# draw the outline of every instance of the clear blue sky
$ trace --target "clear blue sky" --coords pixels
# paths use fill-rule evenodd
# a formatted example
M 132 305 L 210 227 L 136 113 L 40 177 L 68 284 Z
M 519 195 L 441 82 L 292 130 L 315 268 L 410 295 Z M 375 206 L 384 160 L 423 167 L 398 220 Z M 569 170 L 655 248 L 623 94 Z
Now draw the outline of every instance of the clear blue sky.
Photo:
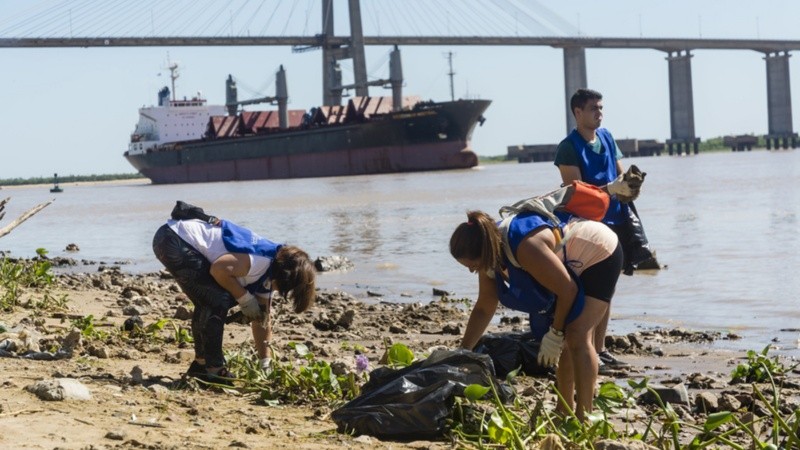
M 183 97 L 201 91 L 211 103 L 224 103 L 224 80 L 230 73 L 239 80 L 240 98 L 274 94 L 274 73 L 282 63 L 287 70 L 291 108 L 304 109 L 321 103 L 321 52 L 294 53 L 284 47 L 149 47 L 139 48 L 36 49 L 0 48 L 0 133 L 2 137 L 0 178 L 50 176 L 54 172 L 79 175 L 135 172 L 122 157 L 141 106 L 155 103 L 157 90 L 168 83 L 167 56 L 182 65 L 176 92 Z M 365 34 L 438 34 L 555 35 L 574 34 L 610 37 L 648 37 L 800 39 L 796 21 L 800 14 L 799 1 L 689 0 L 615 0 L 539 1 L 560 19 L 554 19 L 530 1 L 464 0 L 465 13 L 447 12 L 455 2 L 422 3 L 418 0 L 362 0 Z M 508 145 L 558 142 L 566 132 L 562 51 L 547 47 L 431 47 L 401 46 L 406 94 L 437 100 L 449 99 L 446 52 L 454 52 L 455 96 L 492 99 L 484 126 L 475 130 L 473 146 L 480 155 L 504 154 Z M 588 85 L 604 94 L 605 124 L 617 138 L 667 139 L 670 133 L 666 54 L 653 50 L 587 50 Z M 762 53 L 750 51 L 695 51 L 692 62 L 696 133 L 701 138 L 743 133 L 767 133 L 766 71 Z M 14 28 L 31 6 L 71 5 L 39 28 L 42 34 L 79 35 L 151 35 L 181 15 L 160 10 L 168 2 L 152 0 L 131 1 L 146 11 L 122 10 L 111 16 L 86 16 L 80 9 L 95 0 L 49 1 L 3 0 L 0 4 L 0 39 L 32 32 L 33 19 Z M 220 14 L 232 31 L 273 35 L 312 35 L 319 32 L 319 0 L 298 0 L 291 2 L 238 0 Z M 371 78 L 388 77 L 388 47 L 367 47 L 367 66 Z M 797 56 L 790 59 L 795 132 L 800 130 L 800 69 Z M 346 1 L 336 0 L 336 34 L 347 34 Z M 203 9 L 203 2 L 188 2 L 185 17 Z M 270 13 L 276 11 L 271 23 L 259 28 L 255 20 Z M 224 33 L 211 25 L 186 34 Z M 239 8 L 263 6 L 258 15 L 239 12 Z M 389 91 L 371 87 L 371 95 L 390 95 Z M 204 2 L 210 11 L 225 2 Z M 493 13 L 503 7 L 511 21 Z M 529 14 L 514 14 L 515 6 Z M 292 6 L 291 14 L 279 10 Z

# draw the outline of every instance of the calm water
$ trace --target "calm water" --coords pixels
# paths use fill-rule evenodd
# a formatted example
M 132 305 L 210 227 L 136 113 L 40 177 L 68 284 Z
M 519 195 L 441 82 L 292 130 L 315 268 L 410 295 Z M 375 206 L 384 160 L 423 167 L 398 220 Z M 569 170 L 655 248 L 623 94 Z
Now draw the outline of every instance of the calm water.
M 451 230 L 464 219 L 467 209 L 482 209 L 495 215 L 498 207 L 526 196 L 552 190 L 560 181 L 556 168 L 550 163 L 492 165 L 465 171 L 294 180 L 155 186 L 144 183 L 92 186 L 63 185 L 65 192 L 51 195 L 45 187 L 4 189 L 0 197 L 12 197 L 3 225 L 36 204 L 56 196 L 54 203 L 1 240 L 0 247 L 16 256 L 32 257 L 37 247 L 47 248 L 51 254 L 104 262 L 129 261 L 126 270 L 146 273 L 160 268 L 150 249 L 152 234 L 166 219 L 175 201 L 179 199 L 204 207 L 206 211 L 249 227 L 271 239 L 299 245 L 313 255 L 344 255 L 357 266 L 349 273 L 321 275 L 319 285 L 326 288 L 340 288 L 364 298 L 367 290 L 383 293 L 385 300 L 404 302 L 431 299 L 432 287 L 444 288 L 460 297 L 476 298 L 477 280 L 448 256 L 447 245 Z M 666 270 L 620 278 L 612 312 L 611 333 L 624 333 L 640 327 L 679 326 L 700 330 L 734 331 L 745 338 L 740 341 L 722 341 L 713 345 L 729 348 L 761 349 L 774 338 L 784 353 L 800 356 L 800 331 L 780 331 L 800 328 L 800 276 L 796 273 L 800 264 L 800 195 L 797 183 L 800 178 L 800 151 L 755 152 L 630 159 L 648 173 L 642 197 L 636 202 L 649 238 Z M 70 243 L 78 244 L 80 253 L 68 254 L 62 250 Z

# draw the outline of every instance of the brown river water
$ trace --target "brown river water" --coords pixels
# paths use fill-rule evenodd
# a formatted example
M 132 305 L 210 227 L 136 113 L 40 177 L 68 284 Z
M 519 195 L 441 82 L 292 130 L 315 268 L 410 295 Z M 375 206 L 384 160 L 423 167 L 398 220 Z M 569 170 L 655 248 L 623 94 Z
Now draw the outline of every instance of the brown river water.
M 450 233 L 470 209 L 482 209 L 496 216 L 499 207 L 527 196 L 544 193 L 559 186 L 558 170 L 550 163 L 508 164 L 485 165 L 472 170 L 329 178 L 174 185 L 158 186 L 145 181 L 91 185 L 62 184 L 64 192 L 51 195 L 48 186 L 4 188 L 0 198 L 11 197 L 3 226 L 37 203 L 56 198 L 54 203 L 0 240 L 0 249 L 19 257 L 34 257 L 36 248 L 46 248 L 50 255 L 110 263 L 124 262 L 124 271 L 149 272 L 161 269 L 151 250 L 152 234 L 167 218 L 176 199 L 202 206 L 206 211 L 248 227 L 271 240 L 296 244 L 312 255 L 342 255 L 354 262 L 356 268 L 346 273 L 322 273 L 317 284 L 326 289 L 340 288 L 360 298 L 368 298 L 367 291 L 381 294 L 384 301 L 404 302 L 433 300 L 433 287 L 453 292 L 456 297 L 476 298 L 478 280 L 454 261 L 447 250 Z M 648 173 L 637 207 L 651 243 L 666 270 L 621 277 L 612 306 L 611 334 L 664 326 L 737 333 L 743 339 L 716 341 L 715 347 L 760 350 L 771 342 L 784 354 L 800 357 L 800 174 L 800 151 L 760 151 L 737 153 L 726 152 L 689 156 L 665 156 L 624 160 L 624 165 L 634 163 Z M 79 245 L 79 253 L 67 253 L 64 248 L 71 243 Z

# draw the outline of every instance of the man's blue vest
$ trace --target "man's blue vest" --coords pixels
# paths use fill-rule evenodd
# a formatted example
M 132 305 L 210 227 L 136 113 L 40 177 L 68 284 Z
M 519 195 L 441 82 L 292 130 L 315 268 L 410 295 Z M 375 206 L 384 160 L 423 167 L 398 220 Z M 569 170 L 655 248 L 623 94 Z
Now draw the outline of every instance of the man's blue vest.
M 596 132 L 604 150 L 599 154 L 594 152 L 591 145 L 578 133 L 577 129 L 573 129 L 568 137 L 571 141 L 575 149 L 578 158 L 582 181 L 601 187 L 616 179 L 618 175 L 617 168 L 616 149 L 613 137 L 606 128 L 598 128 Z M 619 225 L 624 224 L 628 213 L 626 205 L 620 203 L 615 196 L 611 196 L 608 210 L 602 222 L 609 225 Z

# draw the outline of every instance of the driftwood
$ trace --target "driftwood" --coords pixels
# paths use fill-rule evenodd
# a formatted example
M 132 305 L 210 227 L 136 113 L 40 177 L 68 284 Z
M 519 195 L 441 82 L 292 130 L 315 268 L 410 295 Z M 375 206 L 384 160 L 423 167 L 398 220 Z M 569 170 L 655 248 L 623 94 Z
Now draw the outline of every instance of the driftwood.
M 10 233 L 15 228 L 53 202 L 55 199 L 39 204 L 27 211 L 8 225 L 0 229 L 0 238 Z M 5 215 L 4 209 L 10 198 L 10 197 L 0 201 L 0 221 Z

